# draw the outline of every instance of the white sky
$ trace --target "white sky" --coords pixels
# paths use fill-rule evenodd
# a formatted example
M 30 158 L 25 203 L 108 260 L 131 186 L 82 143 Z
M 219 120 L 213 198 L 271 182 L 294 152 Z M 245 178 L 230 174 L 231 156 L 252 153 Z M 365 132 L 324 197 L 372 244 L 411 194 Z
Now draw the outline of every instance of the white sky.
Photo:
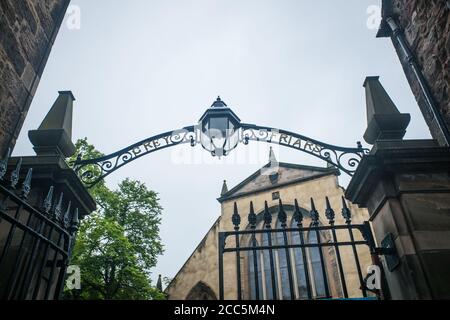
M 195 123 L 218 94 L 244 122 L 286 129 L 335 145 L 354 146 L 362 137 L 366 127 L 365 103 L 363 81 L 367 75 L 377 75 L 401 112 L 408 112 L 413 117 L 406 138 L 429 138 L 429 134 L 389 39 L 375 39 L 376 30 L 367 27 L 369 5 L 381 5 L 379 0 L 139 0 L 128 1 L 107 0 L 72 0 L 72 4 L 81 8 L 81 29 L 69 29 L 65 21 L 58 36 L 16 147 L 15 155 L 33 155 L 26 131 L 37 128 L 56 98 L 58 90 L 72 90 L 77 100 L 74 105 L 73 140 L 85 137 L 101 151 L 107 154 L 148 137 Z M 154 271 L 153 279 L 160 273 L 164 276 L 173 277 L 220 214 L 220 206 L 216 199 L 220 192 L 223 179 L 227 179 L 230 189 L 268 161 L 268 145 L 255 142 L 249 146 L 238 146 L 233 155 L 247 159 L 262 154 L 262 159 L 245 164 L 231 164 L 229 159 L 213 159 L 200 147 L 175 147 L 154 153 L 125 166 L 106 180 L 112 188 L 122 179 L 129 177 L 143 181 L 159 194 L 164 208 L 161 234 L 166 250 Z M 288 149 L 279 149 L 280 161 L 325 166 L 323 162 L 305 154 Z M 202 164 L 180 164 L 175 161 L 180 151 L 201 160 Z M 341 176 L 343 186 L 349 181 L 345 174 Z

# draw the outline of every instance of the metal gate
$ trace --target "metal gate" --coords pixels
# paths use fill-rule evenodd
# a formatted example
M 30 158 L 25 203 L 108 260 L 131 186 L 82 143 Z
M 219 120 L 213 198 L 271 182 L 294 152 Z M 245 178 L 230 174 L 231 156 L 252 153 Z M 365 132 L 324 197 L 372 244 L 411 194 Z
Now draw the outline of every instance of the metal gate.
M 6 159 L 0 163 L 0 300 L 37 300 L 58 299 L 64 287 L 64 280 L 74 238 L 74 234 L 78 225 L 78 209 L 71 209 L 70 201 L 64 209 L 62 202 L 66 202 L 62 193 L 55 195 L 54 186 L 50 187 L 46 195 L 33 194 L 33 198 L 44 198 L 38 207 L 33 205 L 27 200 L 31 190 L 32 178 L 32 168 L 28 171 L 24 180 L 19 183 L 21 159 L 10 175 L 6 175 Z
M 353 225 L 351 213 L 343 197 L 341 214 L 345 222 L 340 225 L 335 224 L 335 214 L 327 197 L 325 215 L 329 225 L 321 224 L 313 199 L 311 199 L 311 210 L 307 212 L 299 207 L 297 200 L 295 200 L 292 222 L 288 227 L 286 212 L 280 199 L 277 214 L 278 224 L 272 227 L 272 215 L 266 203 L 261 223 L 262 228 L 257 228 L 257 218 L 251 201 L 248 219 L 248 228 L 241 230 L 241 219 L 235 202 L 232 220 L 234 231 L 219 232 L 219 299 L 225 299 L 225 284 L 228 294 L 235 288 L 237 300 L 248 299 L 260 300 L 265 299 L 347 299 L 351 298 L 366 299 L 385 299 L 389 296 L 378 254 L 393 254 L 392 249 L 376 248 L 369 221 Z M 363 270 L 360 259 L 366 249 L 372 271 Z M 236 266 L 236 274 L 228 268 L 230 256 L 224 269 L 224 256 L 235 253 L 235 259 L 232 264 Z M 330 276 L 329 263 L 326 256 L 332 251 L 335 276 Z M 345 271 L 352 267 L 356 271 L 351 282 L 347 281 L 349 274 Z M 320 278 L 320 293 L 318 292 L 314 277 Z M 310 225 L 303 226 L 305 214 L 311 221 Z M 316 241 L 308 241 L 308 235 L 313 237 Z M 355 295 L 355 283 L 359 294 Z M 243 260 L 247 260 L 247 264 L 242 265 Z M 280 265 L 280 259 L 284 261 L 283 266 Z M 224 276 L 226 268 L 228 277 Z M 283 259 L 278 258 L 281 252 Z M 298 285 L 301 278 L 302 286 Z

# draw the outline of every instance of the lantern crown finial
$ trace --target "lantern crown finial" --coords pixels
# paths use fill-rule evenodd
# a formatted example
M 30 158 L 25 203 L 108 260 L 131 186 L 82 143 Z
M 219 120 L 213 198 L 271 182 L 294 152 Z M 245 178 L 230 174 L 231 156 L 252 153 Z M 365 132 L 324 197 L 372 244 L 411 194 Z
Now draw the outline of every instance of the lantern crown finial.
M 215 100 L 211 106 L 213 108 L 226 108 L 227 106 L 227 104 L 222 101 L 220 97 L 219 95 L 216 100 L 216 102 Z

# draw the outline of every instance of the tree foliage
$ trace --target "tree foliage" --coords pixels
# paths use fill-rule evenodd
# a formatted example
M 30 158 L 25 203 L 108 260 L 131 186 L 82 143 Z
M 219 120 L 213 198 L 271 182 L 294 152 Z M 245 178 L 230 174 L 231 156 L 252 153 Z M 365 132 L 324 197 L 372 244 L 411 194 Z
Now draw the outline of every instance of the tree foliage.
M 81 291 L 77 296 L 82 299 L 161 299 L 165 296 L 151 284 L 150 275 L 150 269 L 156 265 L 158 255 L 162 254 L 163 248 L 159 235 L 160 216 L 162 211 L 157 194 L 146 187 L 144 183 L 128 179 L 121 181 L 115 190 L 110 190 L 102 180 L 89 191 L 97 203 L 97 210 L 81 222 L 73 252 L 71 264 L 80 266 L 81 274 Z M 76 146 L 78 151 L 85 158 L 95 158 L 103 155 L 85 139 L 77 140 Z

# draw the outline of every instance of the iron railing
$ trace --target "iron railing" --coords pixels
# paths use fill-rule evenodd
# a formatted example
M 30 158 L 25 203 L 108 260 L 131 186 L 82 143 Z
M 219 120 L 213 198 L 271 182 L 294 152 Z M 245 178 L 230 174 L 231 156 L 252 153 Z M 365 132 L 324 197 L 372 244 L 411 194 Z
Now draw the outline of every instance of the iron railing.
M 58 299 L 63 291 L 66 271 L 78 224 L 78 208 L 71 209 L 71 202 L 65 201 L 63 193 L 55 197 L 55 190 L 52 185 L 39 206 L 31 205 L 28 199 L 31 190 L 33 170 L 29 169 L 24 180 L 19 185 L 19 180 L 22 160 L 19 160 L 14 170 L 8 176 L 6 171 L 8 156 L 0 162 L 0 300 L 39 300 Z M 62 203 L 67 203 L 64 209 Z
M 356 269 L 357 279 L 357 289 L 361 294 L 356 298 L 387 298 L 387 288 L 378 254 L 386 254 L 376 247 L 369 222 L 365 222 L 361 224 L 353 224 L 351 214 L 344 198 L 342 196 L 342 214 L 345 224 L 335 225 L 335 214 L 327 197 L 325 215 L 328 221 L 328 225 L 321 224 L 313 199 L 311 197 L 311 210 L 308 212 L 300 208 L 296 199 L 293 210 L 292 225 L 288 227 L 286 212 L 280 198 L 277 210 L 278 228 L 272 228 L 272 215 L 266 201 L 262 221 L 263 226 L 257 230 L 257 218 L 251 201 L 248 217 L 248 226 L 245 230 L 241 230 L 241 218 L 235 202 L 232 218 L 234 231 L 219 232 L 219 293 L 220 299 L 225 299 L 224 285 L 226 281 L 236 281 L 236 299 L 314 299 L 355 298 L 355 294 L 351 295 L 349 285 L 355 285 L 355 281 L 349 284 L 347 271 L 351 268 Z M 371 274 L 365 274 L 360 259 L 361 254 L 365 254 L 366 262 L 369 257 L 369 264 L 379 266 L 381 288 L 369 288 L 366 281 Z M 287 276 L 283 284 L 289 291 L 289 296 L 280 297 L 280 271 L 275 262 L 276 251 L 282 253 L 286 258 Z M 229 275 L 229 279 L 224 278 L 224 257 L 225 253 L 235 253 L 236 269 L 235 279 Z M 330 289 L 330 277 L 329 262 L 324 255 L 332 250 L 335 269 L 334 279 L 335 283 L 334 290 Z M 318 273 L 323 280 L 323 293 L 319 296 L 313 289 L 313 272 Z M 300 251 L 296 258 L 304 260 L 299 262 L 303 265 L 300 275 L 294 270 L 296 261 L 292 255 L 294 250 Z M 316 271 L 310 260 L 310 252 L 315 247 L 321 264 L 316 264 Z M 298 282 L 294 281 L 294 277 L 304 279 L 303 289 L 307 292 L 299 293 L 300 289 L 296 289 Z M 263 268 L 261 264 L 264 259 L 258 259 L 264 254 L 269 255 L 265 262 L 265 280 L 260 279 Z M 253 275 L 243 272 L 245 256 L 247 254 L 247 263 L 253 270 Z M 307 241 L 307 235 L 314 232 L 316 241 L 312 243 Z M 312 221 L 308 227 L 303 225 L 305 215 Z M 257 237 L 261 238 L 267 237 L 265 243 L 258 243 Z M 266 296 L 261 295 L 262 290 L 261 286 L 264 281 Z M 244 295 L 243 285 L 248 284 L 248 289 Z M 255 296 L 248 295 L 251 286 Z M 367 251 L 361 253 L 360 246 Z M 343 260 L 343 254 L 345 254 L 345 266 Z M 297 241 L 293 241 L 295 234 Z

